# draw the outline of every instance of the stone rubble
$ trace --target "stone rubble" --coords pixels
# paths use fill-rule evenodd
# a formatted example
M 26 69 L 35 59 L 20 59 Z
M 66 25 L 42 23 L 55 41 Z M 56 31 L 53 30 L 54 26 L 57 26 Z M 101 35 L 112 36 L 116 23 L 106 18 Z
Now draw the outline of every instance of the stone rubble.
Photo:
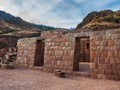
M 0 55 L 0 65 L 2 69 L 7 68 L 8 69 L 12 68 L 11 69 L 15 67 L 15 63 L 17 54 L 17 52 L 16 48 L 12 47 L 13 48 L 7 48 L 9 49 L 5 48 L 7 49 L 2 49 Z

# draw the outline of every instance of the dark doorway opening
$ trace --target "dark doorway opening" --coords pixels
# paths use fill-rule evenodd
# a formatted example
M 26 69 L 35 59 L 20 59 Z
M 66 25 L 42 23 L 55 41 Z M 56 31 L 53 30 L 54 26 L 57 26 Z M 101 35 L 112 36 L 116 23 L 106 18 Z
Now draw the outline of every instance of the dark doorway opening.
M 91 71 L 90 70 L 90 37 L 77 37 L 75 42 L 75 46 L 74 61 L 74 66 L 73 67 L 74 71 L 87 72 Z
M 45 44 L 44 40 L 37 40 L 36 47 L 35 55 L 34 66 L 43 66 L 44 64 L 44 50 Z

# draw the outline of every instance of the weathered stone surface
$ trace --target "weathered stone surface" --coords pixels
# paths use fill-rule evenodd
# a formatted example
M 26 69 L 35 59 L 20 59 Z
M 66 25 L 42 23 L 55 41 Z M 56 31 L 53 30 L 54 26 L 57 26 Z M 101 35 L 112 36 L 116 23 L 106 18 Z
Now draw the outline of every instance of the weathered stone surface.
M 75 53 L 75 38 L 78 37 L 90 37 L 90 77 L 93 78 L 106 79 L 110 79 L 119 80 L 120 78 L 120 73 L 119 75 L 120 67 L 120 45 L 119 41 L 120 37 L 119 31 L 119 29 L 114 29 L 116 30 L 95 31 L 87 32 L 73 33 L 64 34 L 61 32 L 52 31 L 44 32 L 41 34 L 41 38 L 45 38 L 45 43 L 44 58 L 44 62 L 43 71 L 50 72 L 54 72 L 55 69 L 65 70 L 65 72 L 71 74 L 74 72 L 73 70 L 75 58 L 74 59 Z M 18 47 L 18 53 L 17 62 L 22 65 L 28 67 L 33 67 L 34 65 L 35 54 L 36 46 L 36 42 L 38 38 L 27 38 L 25 39 L 21 39 L 19 40 L 17 45 Z
M 119 81 L 119 75 L 116 73 L 120 72 L 118 70 L 118 68 L 120 68 L 118 64 L 119 64 L 120 59 L 119 54 L 120 49 L 119 48 L 120 45 L 119 40 L 119 33 L 116 32 L 119 32 L 119 28 L 117 31 L 117 29 L 115 30 L 107 30 L 102 32 L 106 33 L 104 34 L 100 33 L 103 31 L 99 31 L 91 32 L 93 33 L 91 37 L 90 35 L 91 39 L 91 43 L 94 43 L 89 45 L 92 45 L 90 46 L 91 50 L 90 52 L 91 56 L 90 54 L 92 60 L 90 60 L 94 63 L 98 63 L 98 68 L 94 67 L 94 69 L 92 66 L 91 71 L 92 71 L 91 73 L 91 77 L 93 78 L 98 78 L 102 79 L 100 78 L 107 79 L 112 79 L 116 80 L 118 79 Z M 100 71 L 97 74 L 96 73 L 94 70 L 95 69 L 96 71 Z M 95 47 L 95 46 L 100 47 L 100 49 L 96 48 Z M 97 58 L 99 58 L 98 62 L 97 60 L 96 62 Z M 96 74 L 98 76 L 96 77 L 95 74 Z M 99 35 L 99 40 L 98 38 Z M 104 42 L 102 43 L 99 42 Z M 101 54 L 102 52 L 102 56 Z M 104 75 L 101 75 L 102 74 Z

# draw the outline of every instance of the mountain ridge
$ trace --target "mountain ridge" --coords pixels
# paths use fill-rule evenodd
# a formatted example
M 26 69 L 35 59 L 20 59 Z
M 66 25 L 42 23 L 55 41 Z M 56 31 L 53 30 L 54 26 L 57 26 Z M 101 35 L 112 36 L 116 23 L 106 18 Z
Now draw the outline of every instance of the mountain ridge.
M 1 20 L 7 23 L 8 24 L 10 24 L 10 26 L 15 26 L 12 28 L 20 30 L 26 29 L 29 30 L 27 29 L 36 30 L 51 30 L 56 29 L 54 27 L 50 26 L 40 25 L 28 22 L 24 20 L 19 17 L 16 17 L 10 14 L 5 12 L 6 11 L 0 11 L 0 22 Z M 7 28 L 9 28 L 8 26 Z
M 101 11 L 97 12 L 99 11 L 94 11 L 90 13 L 88 13 L 88 15 L 84 18 L 82 22 L 77 25 L 76 29 L 80 29 L 84 30 L 89 29 L 95 30 L 99 30 L 104 29 L 102 30 L 106 29 L 119 28 L 120 28 L 120 10 L 116 11 L 108 10 L 104 10 L 102 11 Z
M 60 30 L 58 31 L 67 30 L 65 29 L 59 28 L 55 28 L 51 26 L 48 26 L 36 24 L 25 21 L 19 17 L 16 17 L 10 14 L 5 12 L 6 11 L 0 11 L 0 49 L 8 47 L 15 47 L 17 43 L 17 40 L 21 38 L 36 37 L 40 37 L 42 31 L 53 30 Z

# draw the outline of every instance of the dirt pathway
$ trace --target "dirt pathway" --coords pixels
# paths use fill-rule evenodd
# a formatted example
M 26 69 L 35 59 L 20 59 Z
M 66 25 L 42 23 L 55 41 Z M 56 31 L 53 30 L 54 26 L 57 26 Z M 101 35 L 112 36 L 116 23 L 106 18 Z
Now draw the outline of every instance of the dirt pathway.
M 88 78 L 78 77 L 69 76 L 65 78 L 59 78 L 50 73 L 45 73 L 38 71 L 31 70 L 25 69 L 13 69 L 11 70 L 0 70 L 0 90 L 120 90 L 120 81 L 101 80 L 92 79 Z

